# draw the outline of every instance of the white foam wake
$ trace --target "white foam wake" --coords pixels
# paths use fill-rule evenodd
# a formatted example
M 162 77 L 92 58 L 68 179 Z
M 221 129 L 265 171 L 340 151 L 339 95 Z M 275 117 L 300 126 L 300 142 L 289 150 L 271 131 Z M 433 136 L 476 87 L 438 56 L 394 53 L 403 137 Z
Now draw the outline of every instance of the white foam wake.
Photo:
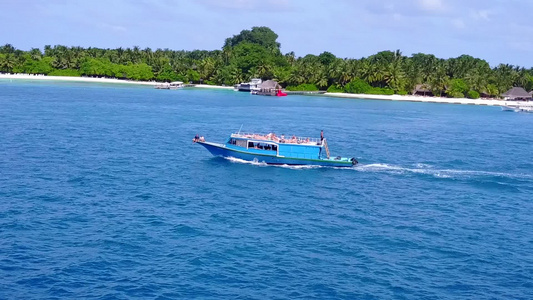
M 494 177 L 498 177 L 516 179 L 524 179 L 529 180 L 533 179 L 533 174 L 517 174 L 501 172 L 482 171 L 470 170 L 448 169 L 437 169 L 431 165 L 420 163 L 414 165 L 414 167 L 407 167 L 383 163 L 365 164 L 359 164 L 351 168 L 341 167 L 334 167 L 310 165 L 300 165 L 296 166 L 288 165 L 269 165 L 265 162 L 256 160 L 252 161 L 243 160 L 238 158 L 230 157 L 224 157 L 229 161 L 235 163 L 248 164 L 263 167 L 274 167 L 300 170 L 326 168 L 330 169 L 347 170 L 353 170 L 361 172 L 371 172 L 395 174 L 420 174 L 432 176 L 436 178 L 457 178 Z
M 404 174 L 409 173 L 430 175 L 439 178 L 457 178 L 480 177 L 503 177 L 517 179 L 533 179 L 533 174 L 518 174 L 499 172 L 451 169 L 435 169 L 433 166 L 425 164 L 416 164 L 414 168 L 405 167 L 394 165 L 378 163 L 375 164 L 359 165 L 352 169 L 363 172 L 383 172 L 397 174 Z
M 254 161 L 249 161 L 233 157 L 223 157 L 227 160 L 234 163 L 248 164 L 257 166 L 266 167 L 274 167 L 292 169 L 312 169 L 323 168 L 322 166 L 308 165 L 285 165 L 287 164 L 281 165 L 268 165 L 266 162 L 255 159 Z

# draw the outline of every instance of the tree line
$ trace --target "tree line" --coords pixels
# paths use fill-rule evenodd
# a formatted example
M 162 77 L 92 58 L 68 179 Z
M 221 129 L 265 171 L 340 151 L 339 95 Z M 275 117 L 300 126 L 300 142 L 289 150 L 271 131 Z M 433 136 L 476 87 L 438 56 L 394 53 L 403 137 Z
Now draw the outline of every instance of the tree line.
M 507 64 L 501 64 L 493 68 L 484 60 L 467 55 L 446 59 L 437 58 L 433 55 L 420 53 L 406 56 L 399 51 L 383 51 L 371 56 L 359 59 L 339 58 L 329 52 L 301 57 L 296 57 L 294 52 L 281 53 L 277 34 L 267 27 L 253 27 L 225 40 L 222 50 L 177 51 L 168 49 L 131 48 L 104 49 L 45 45 L 44 52 L 37 48 L 26 51 L 19 50 L 8 44 L 0 47 L 0 72 L 38 74 L 61 76 L 91 76 L 146 81 L 152 80 L 164 82 L 177 81 L 223 85 L 231 85 L 248 81 L 252 78 L 274 79 L 289 90 L 327 90 L 331 92 L 382 94 L 410 94 L 417 88 L 439 96 L 477 98 L 481 95 L 493 97 L 498 96 L 512 87 L 519 86 L 529 91 L 533 89 L 533 70 Z

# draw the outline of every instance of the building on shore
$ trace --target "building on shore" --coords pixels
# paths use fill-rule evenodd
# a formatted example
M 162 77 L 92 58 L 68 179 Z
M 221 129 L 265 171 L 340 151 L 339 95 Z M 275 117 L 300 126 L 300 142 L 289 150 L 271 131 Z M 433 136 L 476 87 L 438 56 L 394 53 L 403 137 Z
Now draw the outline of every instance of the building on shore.
M 504 99 L 505 100 L 529 100 L 531 99 L 531 95 L 526 90 L 521 87 L 513 87 L 513 88 L 506 92 L 501 95 Z
M 412 95 L 417 96 L 434 96 L 431 90 L 430 91 L 430 86 L 426 84 L 420 84 L 416 85 L 412 92 Z
M 257 88 L 252 90 L 252 94 L 259 95 L 275 96 L 282 88 L 279 84 L 279 83 L 273 80 L 267 80 L 259 84 Z

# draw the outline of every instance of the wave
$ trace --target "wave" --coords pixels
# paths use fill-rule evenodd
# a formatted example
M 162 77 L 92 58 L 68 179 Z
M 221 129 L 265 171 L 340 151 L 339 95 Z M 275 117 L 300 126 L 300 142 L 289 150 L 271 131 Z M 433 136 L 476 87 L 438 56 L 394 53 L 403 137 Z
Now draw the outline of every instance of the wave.
M 285 165 L 287 164 L 281 165 L 268 165 L 266 162 L 262 161 L 262 162 L 257 160 L 257 159 L 253 161 L 249 161 L 237 158 L 231 157 L 225 157 L 223 158 L 233 163 L 249 164 L 251 165 L 263 167 L 274 167 L 292 169 L 300 170 L 301 169 L 312 169 L 323 168 L 327 168 L 327 167 L 311 165 Z
M 529 180 L 533 179 L 533 174 L 522 174 L 498 172 L 471 170 L 449 169 L 435 169 L 433 166 L 425 164 L 415 164 L 413 168 L 380 163 L 373 163 L 375 164 L 359 165 L 352 169 L 363 172 L 381 172 L 401 174 L 408 173 L 430 175 L 439 178 L 466 178 L 489 177 L 497 177 L 515 179 L 524 179 Z
M 533 180 L 533 174 L 513 173 L 498 172 L 471 170 L 451 169 L 437 169 L 432 165 L 421 163 L 414 164 L 413 167 L 408 167 L 383 163 L 359 164 L 353 167 L 339 167 L 308 165 L 270 165 L 262 161 L 254 160 L 254 162 L 232 157 L 225 157 L 223 158 L 233 163 L 248 164 L 261 167 L 273 167 L 300 170 L 325 168 L 326 169 L 349 170 L 363 172 L 370 172 L 396 174 L 416 174 L 427 175 L 443 179 L 462 179 L 486 177 L 492 177 L 525 180 Z

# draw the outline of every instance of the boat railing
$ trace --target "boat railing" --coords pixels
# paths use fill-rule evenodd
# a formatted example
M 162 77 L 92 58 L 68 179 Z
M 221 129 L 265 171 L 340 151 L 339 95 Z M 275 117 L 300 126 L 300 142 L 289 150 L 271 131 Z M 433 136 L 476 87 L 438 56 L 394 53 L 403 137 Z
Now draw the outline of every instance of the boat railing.
M 231 137 L 238 138 L 243 138 L 259 140 L 271 141 L 279 143 L 298 144 L 319 145 L 322 143 L 320 138 L 303 137 L 289 136 L 291 135 L 283 136 L 277 136 L 272 133 L 266 134 L 248 133 L 244 133 L 240 132 L 231 134 Z

